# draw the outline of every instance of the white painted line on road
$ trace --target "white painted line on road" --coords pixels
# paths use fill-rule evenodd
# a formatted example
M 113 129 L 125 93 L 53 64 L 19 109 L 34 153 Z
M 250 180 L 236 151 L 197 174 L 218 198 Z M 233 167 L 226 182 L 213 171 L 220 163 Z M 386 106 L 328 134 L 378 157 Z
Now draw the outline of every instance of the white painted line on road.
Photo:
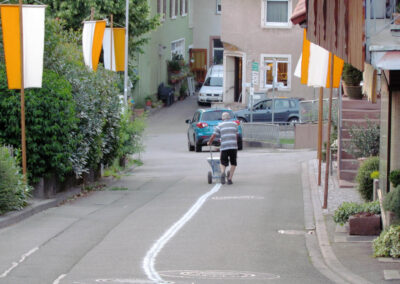
M 25 254 L 23 254 L 18 262 L 13 262 L 10 268 L 8 269 L 0 275 L 0 278 L 4 278 L 14 269 L 20 264 L 24 261 L 25 261 L 25 259 L 31 255 L 39 249 L 38 247 L 35 247 Z
M 180 218 L 177 222 L 164 233 L 161 238 L 156 241 L 151 248 L 147 253 L 143 261 L 143 268 L 149 280 L 150 280 L 157 284 L 168 283 L 167 281 L 163 280 L 156 270 L 155 267 L 155 261 L 157 256 L 162 249 L 188 221 L 196 214 L 208 198 L 215 193 L 219 191 L 222 184 L 218 183 L 207 193 L 200 197 L 194 205 L 186 212 L 184 216 Z
M 59 284 L 61 280 L 65 277 L 66 277 L 67 274 L 63 274 L 59 276 L 53 283 L 54 284 Z

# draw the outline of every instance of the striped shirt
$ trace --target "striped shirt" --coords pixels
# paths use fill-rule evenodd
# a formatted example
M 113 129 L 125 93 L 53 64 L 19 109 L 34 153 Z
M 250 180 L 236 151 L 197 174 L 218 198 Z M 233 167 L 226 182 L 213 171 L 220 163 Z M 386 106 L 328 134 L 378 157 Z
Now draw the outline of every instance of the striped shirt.
M 221 143 L 220 150 L 222 151 L 230 149 L 238 149 L 237 142 L 238 125 L 233 121 L 223 121 L 216 126 L 214 130 L 214 134 L 218 137 L 218 135 L 221 139 Z

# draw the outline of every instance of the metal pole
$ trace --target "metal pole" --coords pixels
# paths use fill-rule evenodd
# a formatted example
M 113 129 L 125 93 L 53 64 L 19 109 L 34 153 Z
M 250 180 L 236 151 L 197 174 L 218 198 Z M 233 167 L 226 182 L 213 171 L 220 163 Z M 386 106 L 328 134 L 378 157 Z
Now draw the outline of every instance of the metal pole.
M 113 71 L 113 65 L 112 67 L 113 63 L 113 14 L 111 14 L 110 17 L 110 70 Z
M 327 139 L 326 160 L 325 180 L 324 189 L 324 201 L 323 208 L 326 209 L 328 205 L 328 195 L 329 179 L 330 157 L 330 151 L 331 151 L 330 147 L 331 129 L 332 112 L 332 108 L 333 86 L 333 79 L 334 61 L 334 57 L 333 53 L 330 53 L 331 66 L 330 75 L 330 86 L 329 103 L 328 122 Z
M 25 105 L 24 82 L 24 61 L 23 38 L 23 11 L 22 13 L 23 4 L 22 0 L 19 0 L 20 34 L 20 56 L 21 64 L 20 62 L 21 76 L 21 95 L 20 99 L 21 103 L 21 130 L 22 162 L 22 166 L 24 178 L 25 182 L 27 182 L 27 168 L 26 147 L 25 124 Z
M 272 73 L 273 80 L 272 84 L 272 88 L 273 92 L 272 91 L 273 96 L 272 101 L 272 123 L 274 123 L 275 107 L 275 99 L 274 101 L 275 95 L 275 91 L 274 93 L 275 85 L 275 71 L 274 69 L 276 65 L 276 59 L 273 60 Z
M 125 61 L 124 80 L 124 104 L 127 105 L 128 89 L 128 55 L 129 47 L 128 49 L 129 33 L 129 0 L 126 0 L 126 17 L 125 44 Z
M 322 158 L 323 130 L 323 125 L 322 127 L 323 121 L 323 87 L 320 88 L 319 97 L 319 102 L 318 121 L 318 162 L 319 160 L 318 167 L 318 186 L 322 185 L 321 184 L 321 172 L 322 162 Z

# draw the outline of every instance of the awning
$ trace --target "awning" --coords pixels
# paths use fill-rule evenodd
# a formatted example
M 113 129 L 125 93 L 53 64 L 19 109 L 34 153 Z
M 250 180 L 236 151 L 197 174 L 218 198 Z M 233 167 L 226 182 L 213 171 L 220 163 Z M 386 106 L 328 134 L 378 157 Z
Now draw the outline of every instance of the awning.
M 299 0 L 294 10 L 291 18 L 290 19 L 294 25 L 299 24 L 300 24 L 305 21 L 307 17 L 307 13 L 306 0 Z
M 378 61 L 377 59 L 376 67 L 384 70 L 400 70 L 400 51 L 388 51 L 384 53 L 384 54 Z

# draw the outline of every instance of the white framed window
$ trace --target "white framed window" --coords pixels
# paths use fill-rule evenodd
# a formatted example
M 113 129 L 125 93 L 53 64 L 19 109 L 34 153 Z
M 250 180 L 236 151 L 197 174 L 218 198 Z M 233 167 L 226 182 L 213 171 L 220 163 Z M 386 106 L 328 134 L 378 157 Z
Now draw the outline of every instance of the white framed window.
M 214 38 L 212 41 L 212 49 L 213 47 L 212 54 L 213 54 L 212 63 L 215 65 L 219 65 L 223 64 L 223 58 L 224 48 L 222 43 L 220 39 Z
M 291 90 L 291 55 L 275 55 L 263 54 L 261 57 L 262 66 L 263 70 L 262 74 L 262 78 L 260 86 L 263 89 L 270 89 L 274 87 L 280 90 Z
M 216 0 L 216 12 L 217 14 L 221 14 L 222 10 L 222 0 Z
M 166 10 L 166 0 L 157 0 L 157 12 L 160 16 L 161 21 L 164 21 L 165 20 Z
M 184 59 L 185 57 L 185 39 L 183 38 L 172 42 L 171 43 L 171 59 L 174 54 L 181 55 Z
M 181 16 L 186 16 L 188 13 L 188 0 L 180 0 L 180 12 Z
M 176 19 L 177 14 L 178 10 L 178 0 L 170 0 L 170 18 L 172 19 Z
M 262 27 L 273 28 L 288 28 L 292 27 L 292 23 L 291 23 L 290 19 L 292 12 L 292 0 L 262 0 Z

